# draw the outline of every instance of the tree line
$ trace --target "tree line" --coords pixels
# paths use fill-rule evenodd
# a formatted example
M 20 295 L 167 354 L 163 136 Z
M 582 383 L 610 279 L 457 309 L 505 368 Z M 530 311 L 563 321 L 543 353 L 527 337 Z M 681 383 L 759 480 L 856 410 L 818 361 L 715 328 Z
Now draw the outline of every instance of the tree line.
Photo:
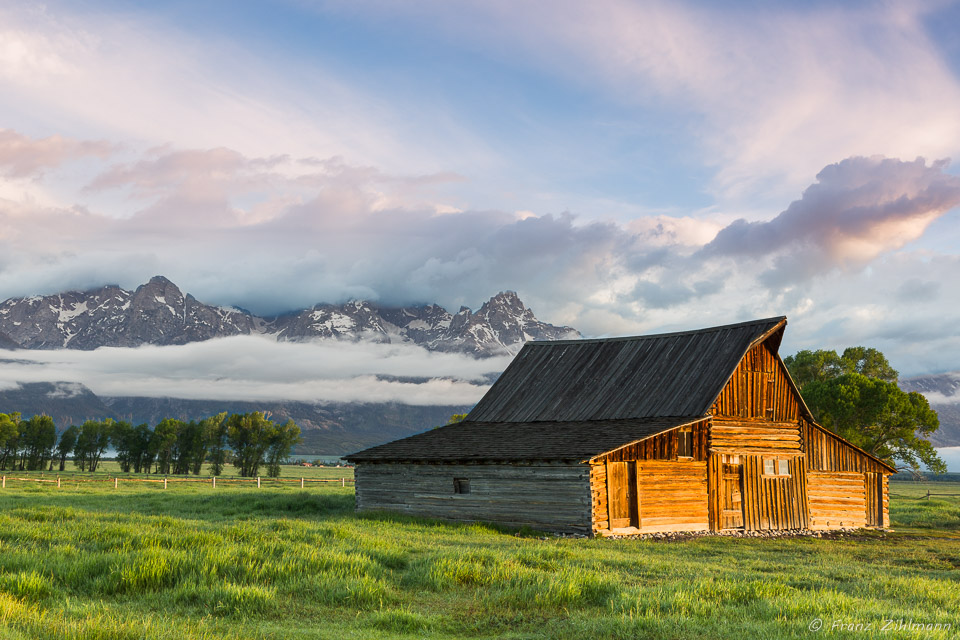
M 167 418 L 152 428 L 145 424 L 134 426 L 125 421 L 89 420 L 78 426 L 70 426 L 58 435 L 53 419 L 40 414 L 23 421 L 18 412 L 7 414 L 0 413 L 0 469 L 19 470 L 64 470 L 68 459 L 81 471 L 96 472 L 105 453 L 112 447 L 123 473 L 200 474 L 203 464 L 208 462 L 210 475 L 220 475 L 227 464 L 236 465 L 241 476 L 254 477 L 265 466 L 269 477 L 280 476 L 280 464 L 288 458 L 294 445 L 300 442 L 300 428 L 291 420 L 279 425 L 272 422 L 261 412 L 229 415 L 225 412 L 197 421 L 185 421 Z

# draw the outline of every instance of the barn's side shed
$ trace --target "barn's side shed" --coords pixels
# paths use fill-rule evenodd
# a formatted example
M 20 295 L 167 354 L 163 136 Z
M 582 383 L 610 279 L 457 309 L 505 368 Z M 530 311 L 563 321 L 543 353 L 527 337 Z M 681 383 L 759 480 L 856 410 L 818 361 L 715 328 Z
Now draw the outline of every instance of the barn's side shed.
M 590 534 L 739 529 L 747 530 L 887 526 L 887 477 L 894 469 L 816 424 L 777 354 L 787 319 L 781 317 L 687 332 L 612 339 L 528 343 L 463 423 L 449 425 L 347 456 L 356 464 L 356 493 L 358 510 L 390 510 L 453 520 L 482 521 Z

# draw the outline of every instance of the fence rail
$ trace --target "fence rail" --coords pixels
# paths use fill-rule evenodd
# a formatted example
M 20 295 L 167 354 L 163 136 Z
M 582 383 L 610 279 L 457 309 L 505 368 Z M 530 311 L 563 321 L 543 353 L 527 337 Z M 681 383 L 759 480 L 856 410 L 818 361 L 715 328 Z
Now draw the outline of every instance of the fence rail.
M 299 483 L 301 488 L 305 488 L 307 484 L 321 484 L 340 483 L 343 488 L 348 483 L 354 483 L 354 478 L 309 478 L 303 477 L 297 478 L 227 477 L 191 478 L 178 477 L 146 478 L 113 476 L 103 477 L 83 478 L 70 475 L 53 478 L 37 477 L 23 477 L 2 475 L 0 479 L 0 488 L 6 489 L 8 481 L 44 483 L 56 484 L 58 488 L 67 483 L 113 483 L 114 488 L 118 488 L 121 483 L 134 482 L 163 484 L 164 489 L 168 488 L 168 483 L 199 483 L 208 484 L 215 488 L 219 484 L 251 484 L 255 483 L 257 488 L 270 484 L 277 485 L 293 483 Z

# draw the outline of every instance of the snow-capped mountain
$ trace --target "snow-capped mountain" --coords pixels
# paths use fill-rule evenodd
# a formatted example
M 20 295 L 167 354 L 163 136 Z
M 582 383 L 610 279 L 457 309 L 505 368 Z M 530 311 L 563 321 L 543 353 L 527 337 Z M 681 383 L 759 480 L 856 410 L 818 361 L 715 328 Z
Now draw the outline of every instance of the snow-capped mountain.
M 94 349 L 101 346 L 136 347 L 144 344 L 165 345 L 185 344 L 219 337 L 259 333 L 274 336 L 279 340 L 296 341 L 323 339 L 370 339 L 383 342 L 413 342 L 432 350 L 465 352 L 483 356 L 515 351 L 528 339 L 548 340 L 580 337 L 576 330 L 540 322 L 513 292 L 502 292 L 490 299 L 475 313 L 464 306 L 454 315 L 437 305 L 394 308 L 357 300 L 338 305 L 319 304 L 310 309 L 265 319 L 240 309 L 207 305 L 182 292 L 176 285 L 160 275 L 133 291 L 110 285 L 88 291 L 8 299 L 0 305 L 0 347 L 34 349 Z

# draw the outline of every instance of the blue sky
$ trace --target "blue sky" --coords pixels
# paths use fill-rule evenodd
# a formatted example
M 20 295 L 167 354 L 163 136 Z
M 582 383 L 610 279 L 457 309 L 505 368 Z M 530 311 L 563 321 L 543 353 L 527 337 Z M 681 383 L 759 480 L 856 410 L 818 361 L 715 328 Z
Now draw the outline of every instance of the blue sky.
M 960 120 L 960 5 L 954 2 L 769 3 L 597 2 L 290 1 L 286 2 L 18 2 L 0 11 L 0 298 L 117 282 L 132 287 L 160 272 L 200 299 L 268 313 L 348 298 L 475 307 L 500 290 L 515 289 L 543 320 L 575 326 L 588 335 L 614 335 L 697 327 L 785 313 L 791 319 L 784 350 L 866 344 L 882 348 L 905 374 L 960 369 L 959 166 L 938 161 L 959 155 Z

